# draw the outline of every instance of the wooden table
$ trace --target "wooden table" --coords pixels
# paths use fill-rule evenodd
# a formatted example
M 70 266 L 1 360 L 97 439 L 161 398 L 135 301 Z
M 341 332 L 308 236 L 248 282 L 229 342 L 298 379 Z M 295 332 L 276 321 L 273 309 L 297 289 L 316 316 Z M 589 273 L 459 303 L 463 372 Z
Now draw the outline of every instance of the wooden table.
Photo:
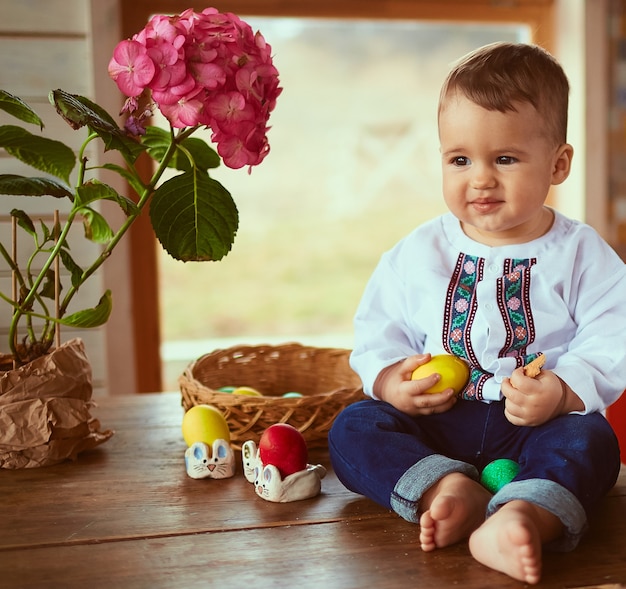
M 425 554 L 418 545 L 418 527 L 344 489 L 330 470 L 323 482 L 321 495 L 313 499 L 285 504 L 270 503 L 256 496 L 252 487 L 243 477 L 240 464 L 235 478 L 222 480 L 193 480 L 186 475 L 183 456 L 185 448 L 180 431 L 182 412 L 179 394 L 159 394 L 103 398 L 93 412 L 105 428 L 117 430 L 114 437 L 96 450 L 82 454 L 76 462 L 40 469 L 0 472 L 0 588 L 79 589 L 150 587 L 184 589 L 215 587 L 257 589 L 280 587 L 297 588 L 395 588 L 444 589 L 459 585 L 465 589 L 491 587 L 518 588 L 524 585 L 475 563 L 464 544 Z M 623 471 L 618 485 L 600 506 L 589 533 L 576 552 L 546 555 L 543 580 L 539 586 L 549 588 L 626 585 L 626 475 Z M 330 467 L 327 451 L 311 451 L 311 461 Z

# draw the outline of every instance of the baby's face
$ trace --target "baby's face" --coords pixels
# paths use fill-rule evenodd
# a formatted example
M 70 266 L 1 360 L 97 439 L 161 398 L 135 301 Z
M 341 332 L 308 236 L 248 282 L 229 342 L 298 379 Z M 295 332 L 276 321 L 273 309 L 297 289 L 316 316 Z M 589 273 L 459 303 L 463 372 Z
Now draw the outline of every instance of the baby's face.
M 544 134 L 545 122 L 532 105 L 525 103 L 516 103 L 516 111 L 503 112 L 487 110 L 477 105 L 461 94 L 455 93 L 445 99 L 439 117 L 439 131 L 442 161 L 444 199 L 449 209 L 461 222 L 466 235 L 477 241 L 493 246 L 527 242 L 540 237 L 550 228 L 553 220 L 551 212 L 543 206 L 551 185 L 561 183 L 568 176 L 573 149 L 567 143 L 557 146 Z

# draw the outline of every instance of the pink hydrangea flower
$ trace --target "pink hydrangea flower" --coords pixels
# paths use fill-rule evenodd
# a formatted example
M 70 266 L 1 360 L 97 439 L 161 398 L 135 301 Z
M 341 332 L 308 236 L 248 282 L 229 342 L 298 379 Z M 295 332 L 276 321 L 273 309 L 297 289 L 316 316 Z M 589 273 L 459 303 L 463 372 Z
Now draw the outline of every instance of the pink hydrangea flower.
M 140 95 L 148 84 L 152 81 L 156 70 L 155 64 L 148 54 L 146 48 L 141 44 L 135 41 L 129 40 L 118 43 L 115 49 L 111 60 L 108 67 L 109 74 L 117 83 L 121 91 L 128 97 L 135 97 Z
M 136 111 L 145 110 L 139 103 L 139 97 L 147 94 L 174 128 L 205 126 L 212 128 L 212 138 L 225 165 L 234 168 L 258 165 L 270 151 L 267 139 L 268 119 L 282 90 L 279 84 L 278 72 L 273 64 L 270 46 L 259 32 L 254 33 L 249 25 L 232 13 L 219 13 L 215 8 L 207 8 L 200 13 L 189 9 L 174 17 L 159 15 L 153 17 L 142 31 L 117 45 L 109 66 L 109 74 L 128 99 L 124 109 L 135 122 L 142 119 Z

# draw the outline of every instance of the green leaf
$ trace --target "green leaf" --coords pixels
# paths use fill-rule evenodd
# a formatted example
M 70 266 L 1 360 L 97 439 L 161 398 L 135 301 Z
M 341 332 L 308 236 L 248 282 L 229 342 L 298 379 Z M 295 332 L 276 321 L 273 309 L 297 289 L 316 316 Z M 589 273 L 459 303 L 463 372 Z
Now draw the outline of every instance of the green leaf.
M 11 155 L 23 162 L 39 170 L 56 176 L 69 184 L 69 176 L 76 163 L 75 153 L 67 146 L 61 142 L 32 134 L 21 127 L 10 125 L 0 126 L 0 145 Z
M 18 226 L 34 237 L 36 237 L 36 230 L 34 224 L 30 218 L 27 213 L 22 210 L 17 209 L 13 209 L 9 214 L 17 219 Z
M 133 162 L 145 149 L 137 139 L 128 135 L 125 129 L 119 127 L 118 124 L 110 114 L 98 104 L 83 96 L 66 94 L 66 96 L 71 96 L 82 105 L 85 110 L 91 113 L 95 113 L 96 117 L 88 123 L 89 128 L 103 139 L 105 143 L 106 149 L 114 149 L 119 151 L 128 156 L 129 160 Z
M 48 270 L 45 276 L 45 279 L 40 290 L 39 295 L 53 300 L 55 299 L 55 276 L 54 271 Z
M 103 140 L 106 150 L 116 150 L 123 154 L 127 161 L 133 163 L 145 148 L 137 141 L 128 137 L 109 114 L 101 107 L 85 97 L 68 93 L 62 90 L 54 90 L 49 93 L 49 101 L 72 128 L 77 129 L 86 126 Z
M 114 234 L 110 226 L 104 217 L 99 213 L 88 207 L 83 207 L 78 210 L 83 217 L 84 232 L 86 238 L 97 243 L 106 244 L 112 239 Z
M 146 147 L 149 155 L 156 160 L 161 161 L 172 141 L 172 137 L 170 132 L 158 127 L 152 126 L 146 128 L 146 134 L 141 139 L 142 144 Z
M 197 167 L 202 170 L 207 170 L 219 167 L 221 159 L 217 152 L 213 149 L 203 140 L 196 137 L 191 137 L 184 140 L 181 144 L 186 150 L 190 152 Z M 177 164 L 181 159 L 188 167 L 179 167 L 176 169 L 185 170 L 189 169 L 188 158 L 179 149 L 174 156 Z
M 120 130 L 118 124 L 112 116 L 103 108 L 98 104 L 92 101 L 88 98 L 80 95 L 72 95 L 68 93 L 65 93 L 67 97 L 71 96 L 79 102 L 88 112 L 96 114 L 96 118 L 94 123 L 87 123 L 92 129 L 98 129 L 103 120 L 105 127 L 113 126 L 116 130 Z
M 190 137 L 183 140 L 180 144 L 191 156 L 196 167 L 204 171 L 218 167 L 221 162 L 220 156 L 204 140 L 194 137 Z M 142 138 L 142 143 L 147 147 L 149 155 L 156 161 L 161 161 L 170 145 L 171 141 L 171 133 L 163 129 L 155 127 L 147 127 L 146 134 Z M 183 171 L 189 171 L 193 166 L 184 150 L 177 148 L 176 152 L 168 164 L 168 167 Z
M 49 101 L 54 106 L 57 111 L 72 128 L 76 130 L 84 126 L 106 130 L 108 132 L 113 133 L 120 130 L 108 113 L 104 117 L 101 113 L 97 113 L 91 106 L 87 104 L 85 98 L 58 89 L 49 92 Z
M 69 326 L 81 328 L 91 328 L 100 326 L 106 323 L 110 315 L 112 308 L 112 298 L 111 291 L 107 290 L 101 298 L 97 306 L 93 308 L 82 310 L 60 319 L 55 320 L 59 323 Z
M 50 231 L 47 226 L 42 219 L 38 219 L 41 227 L 43 238 L 43 242 L 45 243 L 51 240 L 52 235 Z
M 73 201 L 73 194 L 69 188 L 54 179 L 41 177 L 26 177 L 18 175 L 8 174 L 0 174 L 0 194 L 26 196 L 50 196 L 58 198 L 68 198 Z
M 52 234 L 51 236 L 54 241 L 56 241 L 60 238 L 62 231 L 61 222 L 62 221 L 58 220 L 53 224 L 53 229 Z
M 3 90 L 0 90 L 0 109 L 15 117 L 25 122 L 38 125 L 41 129 L 45 128 L 43 122 L 39 116 L 31 108 L 31 107 L 18 97 L 11 94 Z
M 121 195 L 114 189 L 108 185 L 95 179 L 92 179 L 76 189 L 79 202 L 79 206 L 87 206 L 94 202 L 101 200 L 109 200 L 117 203 L 126 215 L 136 214 L 138 211 L 137 205 L 130 199 L 125 196 Z
M 116 172 L 118 174 L 128 182 L 137 194 L 141 194 L 145 188 L 140 178 L 139 178 L 124 167 L 115 164 L 109 163 L 105 163 L 102 167 L 109 170 Z
M 26 285 L 22 284 L 19 289 L 20 292 L 18 300 L 19 305 L 26 311 L 28 312 L 32 311 L 33 305 L 32 301 L 27 305 L 23 304 L 29 294 L 29 290 Z
M 165 250 L 175 259 L 183 261 L 217 261 L 224 257 L 231 249 L 238 226 L 238 213 L 237 208 L 229 192 L 217 181 L 209 177 L 207 173 L 196 170 L 184 173 L 169 180 L 157 189 L 150 202 L 150 217 L 156 235 Z
M 81 283 L 81 280 L 83 272 L 82 268 L 76 263 L 66 248 L 62 248 L 60 251 L 60 257 L 61 261 L 66 269 L 70 272 L 71 278 L 71 282 L 74 287 L 78 287 Z

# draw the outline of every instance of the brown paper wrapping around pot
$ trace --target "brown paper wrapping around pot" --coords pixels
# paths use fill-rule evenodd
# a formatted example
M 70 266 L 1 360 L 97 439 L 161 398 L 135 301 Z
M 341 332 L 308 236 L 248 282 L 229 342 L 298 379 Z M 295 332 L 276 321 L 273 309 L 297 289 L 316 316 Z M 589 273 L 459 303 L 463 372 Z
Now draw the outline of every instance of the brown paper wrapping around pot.
M 223 414 L 230 428 L 231 444 L 238 451 L 248 439 L 258 443 L 264 430 L 275 423 L 289 423 L 301 432 L 309 448 L 326 447 L 328 432 L 337 414 L 349 404 L 365 398 L 360 378 L 349 366 L 350 350 L 337 348 L 316 348 L 293 342 L 280 345 L 236 346 L 211 352 L 191 363 L 179 378 L 183 407 L 187 410 L 197 404 L 209 404 L 218 408 Z M 220 387 L 229 385 L 254 387 L 264 396 L 259 397 L 236 395 L 219 391 Z M 304 396 L 297 398 L 283 398 L 282 394 L 294 390 Z
M 39 358 L 21 367 L 0 373 L 0 467 L 8 469 L 28 468 L 52 465 L 67 459 L 75 459 L 79 452 L 93 448 L 109 439 L 113 434 L 112 430 L 100 431 L 100 423 L 90 415 L 92 388 L 92 375 L 90 363 L 85 353 L 83 342 L 79 339 L 73 339 Z

